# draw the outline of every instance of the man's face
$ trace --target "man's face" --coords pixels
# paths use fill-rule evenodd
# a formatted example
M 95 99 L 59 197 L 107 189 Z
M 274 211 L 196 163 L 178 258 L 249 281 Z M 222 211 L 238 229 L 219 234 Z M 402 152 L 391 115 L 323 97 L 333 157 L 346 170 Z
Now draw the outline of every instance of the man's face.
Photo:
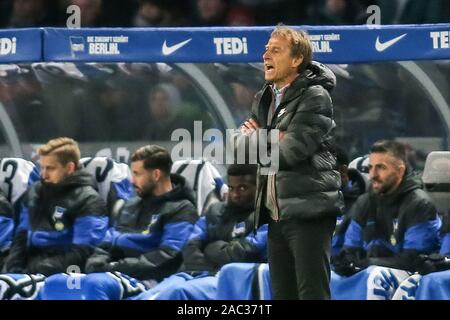
M 60 183 L 63 179 L 72 174 L 75 170 L 75 164 L 72 162 L 67 163 L 69 164 L 64 165 L 60 163 L 55 155 L 48 155 L 44 156 L 40 156 L 41 176 L 42 180 L 46 183 L 50 183 L 55 184 Z
M 396 190 L 402 179 L 406 168 L 403 162 L 397 159 L 388 153 L 371 153 L 369 157 L 369 178 L 371 182 L 371 187 L 374 193 L 381 194 L 389 194 Z
M 132 183 L 134 187 L 137 194 L 141 197 L 150 196 L 152 195 L 156 185 L 156 181 L 153 174 L 154 170 L 148 170 L 144 168 L 144 162 L 142 160 L 131 162 L 132 179 Z
M 265 80 L 274 83 L 279 88 L 281 88 L 288 84 L 294 79 L 298 72 L 297 70 L 303 59 L 300 57 L 291 57 L 291 49 L 290 42 L 283 37 L 275 36 L 270 38 L 266 46 L 266 50 L 263 55 L 265 75 Z
M 228 201 L 237 206 L 247 207 L 253 204 L 255 200 L 256 184 L 255 177 L 251 175 L 244 175 L 242 176 L 229 176 L 228 179 L 229 194 L 228 195 Z

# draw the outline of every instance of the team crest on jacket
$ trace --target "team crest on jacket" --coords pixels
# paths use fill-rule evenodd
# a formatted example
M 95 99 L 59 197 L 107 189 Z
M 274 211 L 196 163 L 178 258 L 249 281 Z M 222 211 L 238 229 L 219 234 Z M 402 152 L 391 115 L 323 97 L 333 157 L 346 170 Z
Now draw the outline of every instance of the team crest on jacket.
M 157 222 L 160 216 L 160 214 L 154 214 L 151 216 L 151 220 L 149 224 L 146 229 L 141 233 L 143 234 L 149 234 L 152 226 L 153 225 Z
M 390 241 L 393 246 L 396 246 L 397 242 L 396 241 L 396 235 L 398 227 L 398 219 L 394 219 L 393 224 L 393 232 L 392 232 Z
M 245 234 L 245 222 L 241 222 L 236 224 L 235 224 L 233 228 L 232 235 L 231 233 L 232 238 L 234 238 L 239 236 L 243 234 Z
M 62 220 L 66 210 L 68 209 L 59 206 L 55 206 L 55 210 L 54 210 L 52 218 L 54 223 L 54 226 L 57 231 L 64 229 L 64 225 Z

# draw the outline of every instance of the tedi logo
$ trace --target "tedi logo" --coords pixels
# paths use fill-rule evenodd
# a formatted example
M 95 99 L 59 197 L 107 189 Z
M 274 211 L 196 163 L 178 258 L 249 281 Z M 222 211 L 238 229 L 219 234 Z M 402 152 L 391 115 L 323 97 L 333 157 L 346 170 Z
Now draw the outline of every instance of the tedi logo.
M 0 38 L 0 55 L 16 54 L 16 37 L 12 37 L 14 38 Z
M 214 42 L 216 46 L 216 53 L 219 55 L 231 55 L 244 54 L 248 54 L 247 41 L 246 37 L 241 38 L 235 37 L 225 37 L 223 38 L 214 38 Z
M 439 32 L 430 32 L 430 36 L 433 40 L 433 48 L 436 49 L 446 49 L 450 48 L 450 31 L 441 31 Z

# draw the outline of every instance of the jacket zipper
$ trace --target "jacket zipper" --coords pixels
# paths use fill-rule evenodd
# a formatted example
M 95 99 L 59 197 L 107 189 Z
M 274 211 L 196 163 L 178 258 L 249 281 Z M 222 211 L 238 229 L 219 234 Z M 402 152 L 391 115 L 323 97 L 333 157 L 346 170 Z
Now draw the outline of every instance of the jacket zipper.
M 276 174 L 273 174 L 273 179 L 271 175 L 271 181 L 270 186 L 271 190 L 270 195 L 271 195 L 271 199 L 274 208 L 273 217 L 272 217 L 275 222 L 279 222 L 280 221 L 280 217 L 278 203 L 277 199 L 276 180 Z M 280 102 L 278 106 L 274 111 L 271 121 L 271 125 L 275 130 L 276 128 L 278 119 L 278 115 L 284 104 L 282 101 L 284 97 L 284 92 Z
M 272 201 L 273 212 L 271 212 L 271 216 L 274 221 L 277 222 L 279 221 L 279 212 L 278 203 L 276 197 L 276 174 L 272 174 L 274 175 L 270 175 L 268 179 L 270 183 L 269 184 L 268 188 L 270 188 L 269 193 L 271 203 Z M 279 106 L 273 111 L 272 117 L 270 123 L 270 127 L 274 129 L 276 129 L 276 125 L 278 117 L 279 111 L 280 113 L 282 103 L 280 102 Z M 277 97 L 273 97 L 274 101 Z M 275 103 L 275 101 L 272 102 Z

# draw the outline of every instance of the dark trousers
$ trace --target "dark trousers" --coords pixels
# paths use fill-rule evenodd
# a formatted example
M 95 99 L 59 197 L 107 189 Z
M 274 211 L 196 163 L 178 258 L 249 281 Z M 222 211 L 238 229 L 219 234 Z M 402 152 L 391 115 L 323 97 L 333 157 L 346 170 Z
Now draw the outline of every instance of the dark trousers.
M 268 257 L 273 299 L 292 300 L 298 299 L 303 300 L 317 300 L 330 299 L 330 255 L 331 239 L 336 222 L 336 218 L 324 218 L 320 219 L 304 221 L 300 220 L 289 220 L 276 222 L 272 220 L 269 222 L 268 241 Z

